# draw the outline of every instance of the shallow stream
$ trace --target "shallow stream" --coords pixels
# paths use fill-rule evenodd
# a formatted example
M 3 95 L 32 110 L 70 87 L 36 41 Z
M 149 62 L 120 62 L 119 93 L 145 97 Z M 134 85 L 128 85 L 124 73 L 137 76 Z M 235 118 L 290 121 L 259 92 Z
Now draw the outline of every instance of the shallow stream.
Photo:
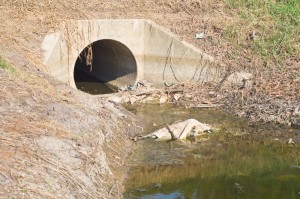
M 170 105 L 141 105 L 126 108 L 145 119 L 146 127 L 141 133 L 146 134 L 177 121 L 194 118 L 204 123 L 212 125 L 215 131 L 202 137 L 195 142 L 145 140 L 135 143 L 134 150 L 128 161 L 130 169 L 126 183 L 126 191 L 123 198 L 160 199 L 252 199 L 300 199 L 300 152 L 298 144 L 299 138 L 299 132 L 288 128 L 269 124 L 252 124 L 245 120 L 227 114 L 220 110 L 208 109 L 188 109 L 180 108 Z M 286 144 L 290 137 L 297 144 Z

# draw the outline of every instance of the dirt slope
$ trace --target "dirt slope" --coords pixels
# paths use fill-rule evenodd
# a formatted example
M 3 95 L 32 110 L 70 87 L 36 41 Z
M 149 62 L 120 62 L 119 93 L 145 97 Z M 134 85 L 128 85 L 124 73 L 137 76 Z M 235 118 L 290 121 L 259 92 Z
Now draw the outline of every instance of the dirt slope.
M 135 126 L 136 121 L 126 110 L 111 103 L 102 101 L 98 97 L 78 92 L 42 73 L 34 73 L 10 67 L 6 70 L 0 69 L 0 89 L 1 93 L 0 100 L 0 144 L 1 148 L 0 173 L 0 198 L 115 198 L 120 196 L 125 169 L 125 160 L 130 144 L 128 137 L 136 131 Z

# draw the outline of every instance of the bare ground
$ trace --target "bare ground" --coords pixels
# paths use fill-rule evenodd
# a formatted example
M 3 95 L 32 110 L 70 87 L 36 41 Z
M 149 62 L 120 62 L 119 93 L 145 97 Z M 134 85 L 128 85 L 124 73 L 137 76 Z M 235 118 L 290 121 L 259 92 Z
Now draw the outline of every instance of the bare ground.
M 115 198 L 121 196 L 122 182 L 126 171 L 125 164 L 126 156 L 130 150 L 130 142 L 127 138 L 136 131 L 136 120 L 123 108 L 102 100 L 98 97 L 78 92 L 64 85 L 41 73 L 36 74 L 18 69 L 12 74 L 8 71 L 0 69 L 1 79 L 0 78 L 1 91 L 0 146 L 1 144 L 0 181 L 1 186 L 0 193 L 1 198 Z

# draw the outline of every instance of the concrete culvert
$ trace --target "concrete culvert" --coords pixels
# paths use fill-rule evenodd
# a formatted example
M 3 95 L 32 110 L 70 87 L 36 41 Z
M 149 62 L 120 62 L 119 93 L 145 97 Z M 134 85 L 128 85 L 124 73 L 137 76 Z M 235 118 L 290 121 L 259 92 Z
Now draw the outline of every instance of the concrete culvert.
M 119 88 L 123 88 L 127 86 L 135 83 L 137 76 L 137 64 L 134 56 L 130 50 L 123 44 L 119 42 L 114 40 L 104 39 L 95 42 L 86 47 L 80 54 L 77 59 L 74 69 L 74 78 L 77 89 L 87 92 L 91 94 L 102 94 L 111 93 L 115 91 Z

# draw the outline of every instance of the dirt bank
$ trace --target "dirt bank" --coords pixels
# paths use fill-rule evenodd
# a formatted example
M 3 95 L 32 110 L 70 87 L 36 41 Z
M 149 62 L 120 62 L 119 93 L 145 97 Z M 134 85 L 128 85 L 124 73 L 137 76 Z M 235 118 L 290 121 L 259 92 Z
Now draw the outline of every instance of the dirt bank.
M 28 71 L 9 66 L 5 69 L 0 69 L 0 89 L 1 93 L 0 102 L 0 144 L 1 148 L 0 175 L 0 198 L 117 198 L 121 195 L 123 178 L 126 172 L 125 159 L 130 149 L 129 136 L 135 133 L 137 120 L 123 108 L 94 96 L 79 92 L 56 81 L 44 73 Z

